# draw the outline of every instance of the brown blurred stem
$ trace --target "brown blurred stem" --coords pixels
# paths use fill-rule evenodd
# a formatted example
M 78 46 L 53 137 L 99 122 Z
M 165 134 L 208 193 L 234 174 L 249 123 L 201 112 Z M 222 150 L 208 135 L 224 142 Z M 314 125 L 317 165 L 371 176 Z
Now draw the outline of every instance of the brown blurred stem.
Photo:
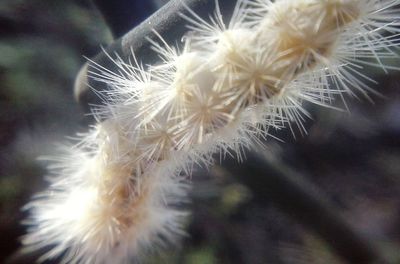
M 268 156 L 256 152 L 246 153 L 247 159 L 242 165 L 232 160 L 224 163 L 224 168 L 245 185 L 252 190 L 255 199 L 261 202 L 271 202 L 293 219 L 301 223 L 319 236 L 340 256 L 349 263 L 353 264 L 376 263 L 386 263 L 376 248 L 375 249 L 368 239 L 360 234 L 348 223 L 344 219 L 337 208 L 333 205 L 328 197 L 316 186 L 309 181 L 301 174 L 291 169 L 283 164 L 279 161 Z

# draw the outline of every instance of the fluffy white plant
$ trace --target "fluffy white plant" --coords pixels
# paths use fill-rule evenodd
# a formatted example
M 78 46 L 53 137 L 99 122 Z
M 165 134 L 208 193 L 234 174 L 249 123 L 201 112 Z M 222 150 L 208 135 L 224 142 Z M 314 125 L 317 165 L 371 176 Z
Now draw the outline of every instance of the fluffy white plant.
M 181 235 L 186 214 L 175 205 L 185 201 L 188 188 L 186 177 L 193 163 L 211 164 L 211 154 L 221 150 L 222 155 L 235 153 L 241 159 L 241 149 L 266 136 L 269 127 L 282 128 L 294 124 L 302 130 L 304 117 L 309 115 L 302 105 L 305 101 L 328 107 L 334 96 L 360 93 L 366 96 L 373 81 L 363 73 L 363 65 L 374 65 L 386 69 L 392 68 L 382 63 L 382 58 L 395 57 L 394 49 L 400 33 L 398 0 L 242 0 L 237 4 L 229 24 L 225 26 L 217 3 L 215 12 L 208 23 L 189 9 L 189 15 L 185 15 L 190 31 L 185 37 L 182 51 L 167 45 L 161 38 L 161 43 L 152 42 L 155 51 L 159 53 L 162 62 L 144 68 L 134 57 L 133 64 L 114 60 L 120 70 L 116 73 L 97 65 L 92 77 L 109 84 L 109 90 L 101 94 L 107 103 L 97 111 L 102 120 L 75 146 L 67 150 L 66 157 L 53 166 L 54 172 L 49 190 L 39 195 L 28 205 L 31 215 L 27 221 L 30 226 L 29 231 L 22 241 L 28 251 L 51 247 L 41 260 L 63 256 L 63 262 L 74 263 L 124 263 L 169 242 L 175 243 Z

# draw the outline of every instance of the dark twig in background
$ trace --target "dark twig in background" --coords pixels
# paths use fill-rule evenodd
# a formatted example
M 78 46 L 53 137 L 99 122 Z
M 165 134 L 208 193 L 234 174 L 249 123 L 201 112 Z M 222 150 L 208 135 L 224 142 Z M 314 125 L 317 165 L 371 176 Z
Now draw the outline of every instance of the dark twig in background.
M 155 5 L 152 1 L 144 1 L 140 2 L 133 0 L 122 0 L 114 1 L 96 0 L 92 0 L 96 6 L 100 11 L 104 18 L 115 39 L 121 37 L 131 29 L 137 25 L 137 21 L 143 21 L 156 10 Z
M 187 30 L 185 26 L 186 22 L 179 14 L 186 11 L 186 7 L 190 8 L 200 15 L 210 15 L 210 10 L 214 10 L 215 6 L 214 0 L 188 0 L 184 1 L 178 0 L 174 0 L 167 3 L 151 16 L 121 37 L 117 39 L 96 56 L 90 59 L 95 63 L 106 67 L 112 70 L 116 67 L 109 57 L 115 57 L 115 52 L 124 59 L 130 58 L 132 50 L 138 56 L 144 65 L 156 62 L 159 59 L 157 54 L 152 49 L 148 39 L 159 40 L 154 31 L 158 32 L 165 40 L 168 43 L 174 43 L 179 44 L 182 37 Z M 88 71 L 93 70 L 88 68 L 86 63 L 81 69 L 75 84 L 75 95 L 77 99 L 85 109 L 86 111 L 90 111 L 87 105 L 100 103 L 99 99 L 88 87 L 87 83 L 98 90 L 102 90 L 106 89 L 105 84 L 91 79 L 87 79 Z M 119 12 L 115 10 L 104 15 L 108 21 L 115 23 L 120 19 L 110 17 L 119 13 L 124 13 L 131 8 L 131 6 L 116 5 L 123 10 Z M 234 6 L 235 1 L 221 0 L 219 2 L 225 13 L 229 15 Z M 99 0 L 94 3 L 99 3 L 99 8 L 101 12 L 106 7 L 105 0 Z M 127 19 L 126 23 L 131 23 Z M 113 34 L 118 36 L 118 32 Z M 120 31 L 118 28 L 116 32 Z
M 354 230 L 344 219 L 326 195 L 317 186 L 313 184 L 303 175 L 294 171 L 280 161 L 262 153 L 253 151 L 247 154 L 246 160 L 242 165 L 233 160 L 224 163 L 224 168 L 229 171 L 232 175 L 253 191 L 256 199 L 262 202 L 271 202 L 293 219 L 303 224 L 312 231 L 319 235 L 323 239 L 342 257 L 350 263 L 385 263 L 374 246 L 369 243 L 367 239 Z

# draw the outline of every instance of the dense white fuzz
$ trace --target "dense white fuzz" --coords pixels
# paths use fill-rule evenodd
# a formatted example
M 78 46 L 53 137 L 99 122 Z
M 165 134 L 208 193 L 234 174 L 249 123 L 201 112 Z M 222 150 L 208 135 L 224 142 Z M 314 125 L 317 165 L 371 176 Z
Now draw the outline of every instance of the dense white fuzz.
M 31 212 L 29 233 L 23 240 L 28 250 L 52 247 L 41 259 L 49 259 L 63 255 L 64 262 L 81 263 L 122 263 L 179 238 L 185 214 L 174 205 L 184 202 L 187 190 L 183 173 L 189 174 L 194 163 L 211 165 L 213 152 L 220 151 L 221 155 L 235 155 L 242 160 L 242 149 L 261 142 L 269 136 L 270 128 L 280 129 L 287 127 L 295 133 L 293 124 L 305 134 L 304 119 L 310 117 L 303 102 L 329 107 L 335 96 L 358 92 L 368 96 L 374 81 L 363 71 L 363 66 L 378 66 L 385 70 L 398 68 L 383 64 L 384 59 L 397 56 L 394 50 L 400 41 L 399 0 L 240 0 L 236 6 L 230 22 L 225 24 L 217 2 L 215 14 L 206 21 L 188 8 L 188 15 L 183 14 L 191 31 L 185 35 L 183 49 L 171 47 L 160 38 L 160 43 L 149 41 L 162 60 L 156 64 L 143 67 L 135 57 L 126 63 L 120 57 L 110 58 L 119 69 L 115 73 L 100 65 L 93 64 L 92 78 L 107 83 L 110 89 L 98 93 L 106 105 L 96 108 L 95 115 L 100 122 L 71 149 L 66 159 L 61 159 L 61 165 L 52 165 L 56 175 L 52 178 L 49 190 L 39 195 L 27 206 Z
M 162 164 L 153 164 L 151 170 L 147 170 L 144 161 L 136 159 L 134 148 L 121 133 L 120 128 L 112 122 L 106 121 L 97 126 L 91 133 L 86 136 L 82 144 L 71 149 L 61 161 L 59 165 L 53 165 L 56 175 L 50 178 L 51 184 L 48 190 L 36 196 L 34 200 L 26 206 L 32 213 L 26 224 L 30 226 L 29 233 L 22 239 L 27 251 L 52 247 L 41 259 L 53 259 L 60 256 L 64 262 L 83 263 L 126 263 L 131 258 L 136 258 L 154 250 L 154 247 L 175 243 L 181 235 L 186 213 L 175 207 L 185 201 L 188 187 L 184 180 L 169 175 Z M 98 149 L 92 153 L 86 154 L 88 148 Z

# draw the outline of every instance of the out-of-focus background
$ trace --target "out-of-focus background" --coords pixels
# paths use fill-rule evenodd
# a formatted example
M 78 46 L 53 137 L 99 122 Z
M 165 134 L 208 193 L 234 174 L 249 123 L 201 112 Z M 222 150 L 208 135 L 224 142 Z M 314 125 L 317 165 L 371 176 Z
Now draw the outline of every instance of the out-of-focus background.
M 42 155 L 52 156 L 57 142 L 65 141 L 79 131 L 85 131 L 90 120 L 85 115 L 73 98 L 73 83 L 80 66 L 86 61 L 84 57 L 92 57 L 100 50 L 100 46 L 111 42 L 111 36 L 100 14 L 89 0 L 1 0 L 0 5 L 0 264 L 12 256 L 19 247 L 19 237 L 25 233 L 20 223 L 24 215 L 21 209 L 33 193 L 45 188 L 46 169 L 43 163 L 36 159 Z M 384 97 L 372 96 L 374 103 L 364 100 L 347 99 L 350 112 L 309 107 L 314 119 L 307 121 L 308 135 L 302 136 L 298 132 L 296 140 L 288 131 L 278 134 L 284 142 L 272 139 L 268 143 L 268 152 L 278 156 L 289 166 L 304 174 L 327 194 L 354 228 L 368 237 L 390 258 L 400 263 L 400 154 L 400 74 L 395 72 L 387 74 L 380 70 L 368 69 L 369 73 L 379 82 L 375 87 Z M 215 263 L 270 263 L 274 264 L 307 263 L 343 263 L 320 238 L 268 202 L 255 199 L 256 194 L 238 181 L 215 166 L 209 173 L 194 177 L 196 187 L 193 191 L 192 215 L 188 224 L 188 236 L 180 248 L 170 250 L 160 256 L 149 259 L 150 263 L 186 263 L 190 264 Z M 137 14 L 142 15 L 150 10 L 141 10 L 138 6 Z M 399 65 L 400 59 L 394 58 L 391 63 Z M 154 8 L 161 5 L 161 1 L 154 1 Z
M 78 70 L 85 61 L 84 56 L 95 56 L 101 45 L 110 41 L 111 37 L 100 15 L 89 1 L 19 0 L 1 0 L 0 5 L 0 235 L 0 262 L 1 264 L 19 248 L 19 237 L 25 232 L 20 223 L 24 215 L 20 208 L 27 202 L 32 194 L 45 188 L 46 184 L 44 178 L 46 172 L 45 165 L 37 159 L 43 155 L 52 155 L 57 143 L 66 141 L 68 136 L 74 136 L 76 132 L 85 130 L 87 126 L 85 117 L 79 106 L 74 100 L 72 87 Z

